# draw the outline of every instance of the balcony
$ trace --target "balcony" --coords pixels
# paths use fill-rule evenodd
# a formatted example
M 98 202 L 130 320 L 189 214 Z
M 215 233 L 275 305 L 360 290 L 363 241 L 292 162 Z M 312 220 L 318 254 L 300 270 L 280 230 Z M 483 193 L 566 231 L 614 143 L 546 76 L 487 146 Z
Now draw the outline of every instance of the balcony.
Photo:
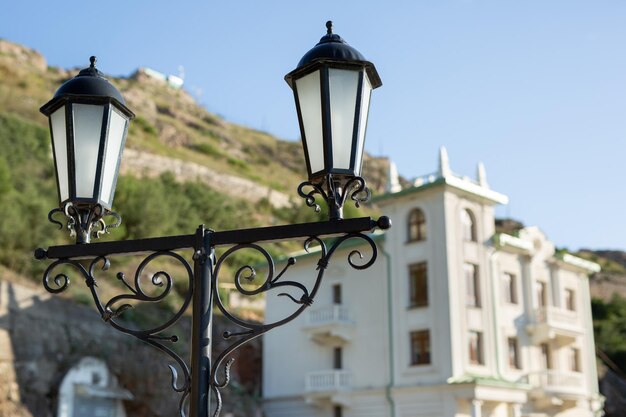
M 325 370 L 323 371 L 316 371 L 307 373 L 305 383 L 305 399 L 307 403 L 315 404 L 328 403 L 333 405 L 350 406 L 349 393 L 352 388 L 352 376 L 350 372 L 345 370 Z
M 355 324 L 350 311 L 345 305 L 336 304 L 331 306 L 309 310 L 306 315 L 305 322 L 303 330 L 308 333 L 311 339 L 318 343 L 325 345 L 342 345 L 348 343 L 352 338 L 355 328 Z
M 572 372 L 564 372 L 552 370 L 548 370 L 540 372 L 532 373 L 528 375 L 528 381 L 531 386 L 530 396 L 540 408 L 548 408 L 554 406 L 567 407 L 568 405 L 573 406 L 577 400 L 586 395 L 585 382 L 582 373 Z
M 577 312 L 553 307 L 543 307 L 535 310 L 535 315 L 534 322 L 530 323 L 527 328 L 533 339 L 533 343 L 537 344 L 553 340 L 559 345 L 566 345 L 574 342 L 577 336 L 582 335 L 584 331 L 580 318 Z

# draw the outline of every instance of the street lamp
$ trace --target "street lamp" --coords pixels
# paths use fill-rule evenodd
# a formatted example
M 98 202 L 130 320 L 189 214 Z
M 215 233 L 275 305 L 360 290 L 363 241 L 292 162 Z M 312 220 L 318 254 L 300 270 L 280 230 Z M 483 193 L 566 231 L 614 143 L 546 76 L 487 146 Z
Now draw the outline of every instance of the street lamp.
M 321 38 L 320 42 L 303 56 L 296 69 L 285 76 L 285 80 L 293 90 L 297 111 L 309 179 L 309 183 L 303 183 L 299 188 L 299 193 L 307 198 L 308 205 L 315 205 L 313 195 L 302 191 L 305 186 L 313 187 L 312 193 L 318 193 L 324 196 L 328 204 L 331 219 L 342 219 L 342 206 L 349 194 L 358 203 L 369 198 L 364 180 L 360 177 L 371 90 L 380 87 L 382 83 L 374 65 L 365 59 L 362 54 L 347 44 L 339 35 L 332 33 L 332 21 L 326 22 L 327 34 Z
M 63 85 L 41 111 L 49 117 L 59 193 L 59 207 L 51 211 L 49 218 L 52 222 L 63 225 L 52 217 L 58 213 L 66 214 L 68 227 L 76 236 L 76 244 L 36 249 L 35 258 L 53 260 L 43 274 L 43 285 L 49 292 L 60 293 L 69 287 L 70 279 L 66 273 L 53 271 L 62 266 L 69 266 L 83 276 L 102 319 L 117 330 L 135 337 L 166 353 L 178 366 L 169 365 L 173 375 L 172 389 L 181 394 L 179 406 L 180 415 L 184 416 L 188 404 L 190 417 L 208 417 L 214 396 L 213 416 L 218 416 L 222 405 L 220 389 L 228 384 L 233 352 L 247 342 L 298 317 L 313 301 L 332 256 L 345 240 L 359 239 L 372 250 L 370 258 L 356 262 L 355 256 L 362 258 L 360 250 L 352 250 L 348 256 L 348 264 L 357 269 L 369 268 L 377 258 L 377 244 L 365 233 L 377 229 L 388 229 L 392 225 L 388 217 L 342 219 L 341 211 L 348 194 L 358 204 L 370 195 L 360 174 L 365 127 L 370 90 L 381 84 L 373 65 L 332 33 L 329 22 L 327 36 L 303 58 L 297 69 L 286 76 L 287 82 L 294 88 L 310 180 L 300 185 L 298 191 L 309 206 L 316 206 L 315 194 L 322 194 L 331 208 L 329 221 L 225 231 L 215 231 L 199 226 L 194 234 L 110 242 L 90 243 L 90 238 L 108 231 L 102 217 L 111 215 L 122 221 L 111 209 L 120 160 L 129 122 L 135 115 L 125 107 L 123 98 L 95 67 L 95 58 L 91 57 L 91 66 Z M 231 313 L 221 300 L 217 291 L 225 260 L 243 249 L 256 251 L 263 259 L 265 275 L 259 278 L 254 267 L 249 265 L 240 266 L 232 278 L 238 291 L 249 296 L 279 290 L 295 303 L 294 312 L 278 321 L 262 324 L 247 321 Z M 120 316 L 135 303 L 158 303 L 169 295 L 177 279 L 163 269 L 144 280 L 150 265 L 156 258 L 167 258 L 183 267 L 182 280 L 188 288 L 180 307 L 167 321 L 153 328 L 136 330 L 126 326 Z M 272 256 L 259 243 L 299 238 L 307 251 L 312 243 L 320 246 L 314 284 L 309 288 L 301 283 L 284 279 L 288 268 L 296 262 L 291 257 L 277 274 Z M 97 269 L 110 269 L 112 256 L 144 254 L 131 282 L 122 271 L 116 275 L 127 291 L 104 302 L 96 285 Z M 179 337 L 163 333 L 181 317 L 192 304 L 191 359 L 189 365 L 170 347 Z M 220 335 L 212 335 L 212 310 L 218 308 L 234 327 Z M 216 336 L 230 345 L 213 360 L 210 354 Z M 323 133 L 310 129 L 311 123 L 319 123 Z M 312 120 L 307 112 L 322 115 L 322 119 Z M 217 246 L 227 248 L 220 256 L 215 255 Z M 319 79 L 319 87 L 311 86 L 310 79 Z M 180 250 L 190 250 L 189 257 L 181 255 Z M 331 236 L 336 239 L 326 242 L 321 238 Z M 308 193 L 303 190 L 307 185 L 314 188 Z M 312 103 L 317 103 L 320 109 L 312 109 Z
M 125 101 L 117 89 L 105 79 L 103 75 L 96 67 L 96 57 L 92 56 L 90 66 L 80 71 L 78 75 L 63 84 L 50 101 L 41 107 L 40 111 L 49 118 L 56 172 L 59 207 L 51 212 L 50 217 L 57 212 L 65 213 L 69 220 L 68 227 L 76 237 L 78 243 L 89 243 L 92 234 L 98 235 L 108 230 L 103 218 L 108 215 L 117 216 L 119 225 L 119 216 L 110 211 L 112 205 L 121 157 L 127 133 L 128 123 L 135 116 L 125 105 Z M 98 230 L 91 231 L 95 225 Z

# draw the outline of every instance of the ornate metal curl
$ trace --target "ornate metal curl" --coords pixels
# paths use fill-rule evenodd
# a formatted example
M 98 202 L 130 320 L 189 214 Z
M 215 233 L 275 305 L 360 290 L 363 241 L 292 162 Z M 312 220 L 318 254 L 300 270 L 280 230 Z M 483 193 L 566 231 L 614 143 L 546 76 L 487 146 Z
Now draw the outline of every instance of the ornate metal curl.
M 316 200 L 316 194 L 321 195 L 328 205 L 338 210 L 342 209 L 348 197 L 355 202 L 356 208 L 360 207 L 360 204 L 366 202 L 370 199 L 371 195 L 369 188 L 367 188 L 365 180 L 359 176 L 346 178 L 340 177 L 334 177 L 330 173 L 323 182 L 315 183 L 308 181 L 301 183 L 298 187 L 298 194 L 305 199 L 306 205 L 315 209 L 316 212 L 320 212 L 320 207 Z M 311 186 L 311 190 L 307 192 L 304 189 Z
M 176 343 L 179 337 L 175 335 L 168 336 L 160 334 L 165 330 L 177 322 L 182 316 L 191 302 L 193 293 L 193 272 L 188 262 L 181 256 L 176 253 L 168 251 L 154 253 L 146 257 L 137 268 L 132 285 L 123 273 L 118 273 L 117 277 L 131 293 L 114 296 L 107 302 L 103 304 L 97 291 L 96 272 L 97 267 L 103 271 L 110 269 L 110 261 L 105 257 L 99 257 L 91 261 L 88 268 L 78 261 L 67 259 L 60 259 L 51 264 L 44 273 L 43 284 L 47 291 L 54 293 L 59 293 L 67 289 L 70 283 L 70 278 L 64 273 L 57 274 L 52 278 L 53 270 L 62 265 L 69 265 L 82 274 L 94 300 L 97 309 L 103 320 L 120 332 L 131 335 L 165 353 L 177 363 L 183 374 L 180 378 L 176 367 L 168 365 L 172 375 L 172 388 L 175 392 L 182 393 L 179 405 L 180 416 L 185 416 L 184 409 L 191 387 L 191 378 L 188 366 L 173 350 L 166 346 L 164 342 Z M 125 311 L 134 307 L 130 304 L 122 302 L 129 301 L 155 303 L 163 300 L 169 295 L 173 286 L 173 278 L 165 271 L 159 271 L 151 275 L 149 281 L 152 287 L 158 288 L 159 292 L 155 295 L 148 294 L 145 287 L 142 283 L 142 277 L 147 266 L 157 257 L 169 257 L 180 263 L 186 269 L 188 284 L 188 291 L 180 308 L 169 319 L 159 326 L 147 329 L 130 329 L 116 319 Z M 114 307 L 121 303 L 118 308 Z
M 283 325 L 295 319 L 308 307 L 312 304 L 322 281 L 325 272 L 334 253 L 344 242 L 350 239 L 362 239 L 371 247 L 371 258 L 360 263 L 355 262 L 355 257 L 363 258 L 361 251 L 354 249 L 348 255 L 348 264 L 355 269 L 365 269 L 373 265 L 377 257 L 377 247 L 373 240 L 367 235 L 360 233 L 349 233 L 332 241 L 328 250 L 326 243 L 317 237 L 310 237 L 304 243 L 304 249 L 311 254 L 311 245 L 316 242 L 319 246 L 320 257 L 316 268 L 317 274 L 314 284 L 310 290 L 302 284 L 294 281 L 281 280 L 289 268 L 297 262 L 295 258 L 289 258 L 281 271 L 274 277 L 275 267 L 272 256 L 263 248 L 256 244 L 241 244 L 231 247 L 218 259 L 214 270 L 212 286 L 214 299 L 219 309 L 226 318 L 243 329 L 238 331 L 225 331 L 221 336 L 225 340 L 238 338 L 217 356 L 212 366 L 209 384 L 216 400 L 216 406 L 213 417 L 218 417 L 222 407 L 222 403 L 220 390 L 228 385 L 230 380 L 230 368 L 235 359 L 231 357 L 226 360 L 236 349 L 276 327 Z M 256 269 L 249 265 L 242 266 L 235 272 L 234 283 L 238 292 L 246 296 L 250 296 L 267 292 L 273 289 L 290 287 L 301 292 L 300 299 L 282 291 L 278 296 L 285 296 L 292 300 L 298 307 L 295 311 L 286 317 L 271 323 L 263 324 L 256 323 L 241 319 L 229 311 L 220 298 L 218 291 L 218 285 L 221 268 L 225 260 L 234 253 L 244 249 L 250 249 L 259 252 L 264 259 L 264 267 L 268 269 L 263 279 L 255 288 L 246 290 L 241 283 L 243 278 L 250 285 L 257 277 Z M 223 378 L 221 382 L 218 373 L 223 364 Z
M 316 250 L 319 254 L 314 282 L 306 287 L 302 283 L 285 279 L 286 273 L 297 261 L 290 257 L 278 273 L 272 255 L 256 243 L 245 243 L 232 246 L 211 265 L 211 295 L 207 307 L 217 306 L 225 317 L 238 328 L 223 332 L 221 336 L 227 345 L 212 364 L 210 368 L 208 385 L 216 404 L 213 416 L 218 417 L 222 407 L 221 390 L 230 383 L 230 370 L 234 360 L 232 353 L 241 346 L 274 328 L 292 321 L 313 303 L 331 259 L 344 242 L 350 239 L 360 239 L 370 246 L 371 257 L 365 259 L 361 251 L 357 249 L 350 251 L 347 258 L 349 265 L 357 269 L 365 269 L 372 265 L 377 257 L 377 247 L 373 240 L 367 235 L 355 231 L 326 242 L 316 236 L 310 236 L 304 243 L 304 250 L 313 254 L 311 246 L 316 245 Z M 192 390 L 191 375 L 188 365 L 165 343 L 178 342 L 178 336 L 170 336 L 161 334 L 179 319 L 192 302 L 196 277 L 186 259 L 174 252 L 168 250 L 151 253 L 138 265 L 133 281 L 120 272 L 116 275 L 126 290 L 125 294 L 114 296 L 105 303 L 100 300 L 96 278 L 98 270 L 108 270 L 111 262 L 103 255 L 86 264 L 67 258 L 58 259 L 47 268 L 43 277 L 43 285 L 49 292 L 58 293 L 67 289 L 70 283 L 70 276 L 64 271 L 55 274 L 53 270 L 64 265 L 77 271 L 83 276 L 103 320 L 119 331 L 133 336 L 162 351 L 176 362 L 170 366 L 173 390 L 180 393 L 179 414 L 185 417 L 185 409 Z M 246 265 L 239 267 L 232 276 L 236 290 L 244 296 L 252 296 L 278 289 L 278 296 L 284 296 L 291 300 L 295 306 L 292 312 L 282 319 L 269 323 L 256 323 L 242 318 L 229 311 L 219 296 L 218 283 L 224 262 L 235 253 L 244 249 L 256 251 L 263 258 L 264 273 L 259 277 L 254 266 Z M 182 265 L 187 273 L 188 291 L 179 310 L 162 324 L 148 329 L 130 329 L 117 319 L 135 303 L 154 303 L 164 300 L 171 292 L 174 280 L 168 272 L 162 270 L 146 275 L 146 270 L 151 262 L 158 257 L 168 257 Z M 384 230 L 390 226 L 389 219 L 382 217 L 375 224 Z M 48 255 L 44 252 L 36 254 L 39 260 Z M 193 256 L 196 263 L 200 260 Z M 214 259 L 212 255 L 206 259 Z
M 65 227 L 69 230 L 71 236 L 76 238 L 78 243 L 89 243 L 92 237 L 97 238 L 104 234 L 109 234 L 111 229 L 121 226 L 121 215 L 104 208 L 101 204 L 89 205 L 77 205 L 71 202 L 67 202 L 63 207 L 51 210 L 48 215 L 48 219 L 51 223 L 59 225 L 59 229 L 63 229 L 64 226 L 62 222 L 53 217 L 58 213 L 62 213 L 66 218 L 67 223 Z M 111 224 L 107 225 L 104 218 L 109 216 L 115 218 L 115 222 Z

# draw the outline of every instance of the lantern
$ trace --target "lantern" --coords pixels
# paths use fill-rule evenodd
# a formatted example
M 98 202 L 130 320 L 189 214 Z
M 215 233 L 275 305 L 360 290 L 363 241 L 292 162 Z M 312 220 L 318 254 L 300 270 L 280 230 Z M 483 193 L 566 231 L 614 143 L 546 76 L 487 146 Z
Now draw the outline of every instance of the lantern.
M 100 221 L 103 216 L 110 214 L 129 122 L 135 116 L 125 105 L 125 101 L 117 89 L 105 79 L 103 75 L 96 67 L 96 57 L 90 57 L 91 66 L 81 70 L 77 76 L 63 84 L 57 91 L 52 100 L 41 107 L 40 111 L 49 118 L 60 208 L 54 211 L 63 211 L 70 219 L 69 226 L 74 228 L 77 234 L 77 242 L 88 243 L 92 224 Z
M 369 62 L 355 49 L 350 46 L 338 35 L 332 33 L 332 21 L 326 23 L 327 33 L 318 44 L 303 56 L 296 69 L 285 76 L 285 80 L 293 89 L 309 178 L 312 183 L 320 183 L 329 174 L 336 176 L 360 176 L 363 156 L 363 151 L 371 91 L 383 84 L 373 64 Z

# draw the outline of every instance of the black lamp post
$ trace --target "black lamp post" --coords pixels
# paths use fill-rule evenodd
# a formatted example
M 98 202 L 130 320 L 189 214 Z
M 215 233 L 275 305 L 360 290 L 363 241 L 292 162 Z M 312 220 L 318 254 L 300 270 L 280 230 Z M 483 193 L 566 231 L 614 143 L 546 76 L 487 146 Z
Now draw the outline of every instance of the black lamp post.
M 190 417 L 208 417 L 211 409 L 211 392 L 215 401 L 213 416 L 219 416 L 222 404 L 220 390 L 228 384 L 233 351 L 247 342 L 296 318 L 312 303 L 329 262 L 336 250 L 348 239 L 360 239 L 372 252 L 367 260 L 356 263 L 353 257 L 362 253 L 354 249 L 348 256 L 349 265 L 357 269 L 366 269 L 376 261 L 378 247 L 365 232 L 389 228 L 392 222 L 384 216 L 375 221 L 368 217 L 342 220 L 341 211 L 348 194 L 357 204 L 369 195 L 360 174 L 370 90 L 382 84 L 373 66 L 332 32 L 329 21 L 328 33 L 319 44 L 305 55 L 297 69 L 285 77 L 295 94 L 310 179 L 297 189 L 309 206 L 315 206 L 315 193 L 323 195 L 330 207 L 330 221 L 215 232 L 200 225 L 194 234 L 112 242 L 90 243 L 90 238 L 108 231 L 102 217 L 111 215 L 122 221 L 111 209 L 121 156 L 129 121 L 135 116 L 126 107 L 120 94 L 95 67 L 95 58 L 91 57 L 91 66 L 61 86 L 52 100 L 40 109 L 49 116 L 60 203 L 48 216 L 52 222 L 63 225 L 51 217 L 58 213 L 66 214 L 68 228 L 76 234 L 77 244 L 35 250 L 35 258 L 54 260 L 44 272 L 43 285 L 49 292 L 58 293 L 69 287 L 69 276 L 53 270 L 64 265 L 73 268 L 85 279 L 102 319 L 116 329 L 139 339 L 166 353 L 177 365 L 170 365 L 173 375 L 172 389 L 181 394 L 180 415 L 184 417 L 188 402 Z M 271 294 L 278 289 L 295 303 L 294 312 L 279 321 L 261 324 L 247 321 L 230 312 L 220 298 L 217 290 L 224 261 L 242 249 L 257 251 L 265 261 L 265 278 L 258 278 L 254 266 L 242 265 L 232 278 L 238 291 L 244 295 Z M 296 262 L 291 257 L 280 272 L 276 273 L 273 257 L 258 243 L 301 238 L 306 249 L 315 242 L 320 248 L 314 283 L 310 289 L 301 283 L 284 279 L 288 268 Z M 187 283 L 188 288 L 180 307 L 169 320 L 153 328 L 139 330 L 126 327 L 120 316 L 135 303 L 158 303 L 169 295 L 177 278 Z M 145 255 L 131 281 L 121 272 L 116 275 L 128 291 L 105 301 L 101 299 L 96 282 L 97 269 L 109 269 L 112 255 Z M 191 303 L 193 308 L 190 366 L 170 348 L 179 338 L 163 333 L 185 313 Z M 143 281 L 150 262 L 164 257 L 183 266 L 183 277 L 175 277 L 163 270 Z M 216 306 L 234 327 L 221 335 L 212 335 L 212 311 Z M 230 345 L 213 360 L 211 353 L 213 343 L 219 336 Z M 227 247 L 222 256 L 216 256 L 216 247 Z M 185 249 L 191 250 L 188 259 L 178 252 Z M 337 237 L 329 243 L 320 238 L 328 236 Z M 314 189 L 307 193 L 303 190 L 307 185 Z

